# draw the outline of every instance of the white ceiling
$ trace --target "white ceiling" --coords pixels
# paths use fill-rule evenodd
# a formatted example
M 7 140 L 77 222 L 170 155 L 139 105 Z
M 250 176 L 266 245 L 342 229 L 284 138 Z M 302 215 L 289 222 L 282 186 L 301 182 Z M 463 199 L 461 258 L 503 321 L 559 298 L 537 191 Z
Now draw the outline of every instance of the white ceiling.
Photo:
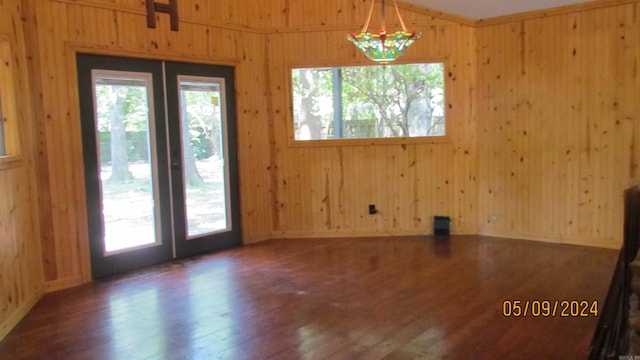
M 405 2 L 410 3 L 434 10 L 475 20 L 484 19 L 536 10 L 547 9 L 574 4 L 590 2 L 594 0 L 495 0 L 404 0 Z

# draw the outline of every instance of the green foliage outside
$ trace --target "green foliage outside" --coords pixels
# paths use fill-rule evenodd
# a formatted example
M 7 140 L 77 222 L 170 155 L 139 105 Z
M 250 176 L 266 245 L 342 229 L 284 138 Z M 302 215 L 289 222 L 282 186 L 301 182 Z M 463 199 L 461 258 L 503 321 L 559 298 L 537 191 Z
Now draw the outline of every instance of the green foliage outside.
M 444 101 L 444 66 L 441 62 L 429 64 L 419 64 L 347 67 L 337 68 L 313 68 L 293 69 L 292 74 L 292 81 L 294 109 L 294 123 L 297 140 L 338 138 L 341 132 L 343 138 L 364 137 L 370 138 L 384 137 L 445 136 Z M 335 89 L 340 89 L 341 102 L 336 102 L 334 98 Z
M 128 86 L 117 90 L 124 98 L 124 105 L 122 113 L 123 120 L 126 125 L 127 151 L 129 160 L 137 160 L 148 161 L 147 114 L 145 97 L 146 93 L 145 88 Z M 202 99 L 208 95 L 202 92 L 187 92 L 187 107 L 192 111 L 188 113 L 190 128 L 190 139 L 196 160 L 204 160 L 214 155 L 219 156 L 219 140 L 211 135 L 218 133 L 218 123 L 214 123 L 213 126 L 207 126 L 202 116 L 211 116 L 210 111 L 201 106 L 194 108 L 200 102 L 210 102 L 210 99 Z M 108 121 L 99 121 L 98 125 L 101 157 L 103 163 L 111 163 L 111 133 Z M 110 109 L 108 102 L 99 102 L 98 113 L 98 119 L 108 119 Z M 98 98 L 107 96 L 110 86 L 97 86 L 97 92 Z

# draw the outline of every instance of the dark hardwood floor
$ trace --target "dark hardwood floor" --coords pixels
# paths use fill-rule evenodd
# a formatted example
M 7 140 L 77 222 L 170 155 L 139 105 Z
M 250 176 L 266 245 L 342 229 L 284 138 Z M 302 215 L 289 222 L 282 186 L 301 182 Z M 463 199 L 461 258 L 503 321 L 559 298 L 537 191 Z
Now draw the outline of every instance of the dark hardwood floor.
M 584 359 L 597 321 L 593 314 L 587 317 L 561 317 L 559 308 L 555 316 L 533 316 L 533 301 L 595 300 L 601 309 L 618 253 L 613 250 L 474 236 L 453 236 L 449 240 L 417 237 L 348 239 L 276 240 L 219 253 L 176 262 L 46 295 L 15 329 L 0 343 L 0 359 L 431 359 Z M 530 301 L 527 316 L 505 317 L 502 309 L 504 300 Z

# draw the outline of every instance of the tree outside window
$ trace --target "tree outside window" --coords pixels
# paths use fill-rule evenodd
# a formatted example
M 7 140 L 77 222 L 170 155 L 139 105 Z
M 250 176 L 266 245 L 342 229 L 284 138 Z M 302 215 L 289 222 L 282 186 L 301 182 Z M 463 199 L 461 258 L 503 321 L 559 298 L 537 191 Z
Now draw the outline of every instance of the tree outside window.
M 298 68 L 292 70 L 293 110 L 294 132 L 296 140 L 306 140 L 358 138 L 436 137 L 445 135 L 444 86 L 444 64 L 439 63 L 394 65 L 323 68 Z
M 4 118 L 2 108 L 2 95 L 0 91 L 0 156 L 5 156 L 6 154 L 7 156 L 5 147 L 4 126 Z

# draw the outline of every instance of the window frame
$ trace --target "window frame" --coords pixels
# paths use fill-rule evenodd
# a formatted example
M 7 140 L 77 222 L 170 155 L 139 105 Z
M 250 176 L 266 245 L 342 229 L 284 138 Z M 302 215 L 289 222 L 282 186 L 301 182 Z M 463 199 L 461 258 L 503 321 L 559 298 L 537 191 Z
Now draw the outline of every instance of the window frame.
M 15 88 L 15 69 L 13 59 L 12 43 L 5 37 L 0 34 L 0 103 L 2 107 L 1 112 L 2 130 L 0 133 L 3 137 L 3 148 L 4 152 L 0 154 L 0 170 L 16 167 L 21 164 L 20 142 L 18 129 L 17 108 L 17 98 Z
M 444 110 L 445 125 L 444 123 L 445 134 L 441 136 L 390 137 L 321 139 L 305 140 L 296 140 L 295 135 L 292 72 L 295 69 L 306 68 L 328 68 L 345 67 L 368 66 L 385 66 L 383 65 L 364 61 L 337 63 L 307 63 L 303 64 L 297 63 L 292 63 L 285 65 L 285 87 L 287 108 L 286 117 L 287 135 L 289 147 L 321 147 L 354 146 L 393 145 L 418 144 L 448 144 L 452 143 L 451 137 L 452 129 L 451 122 L 448 118 L 448 111 L 450 102 L 449 95 L 449 90 L 451 86 L 450 79 L 447 75 L 450 71 L 449 60 L 441 58 L 431 58 L 427 59 L 413 59 L 409 61 L 394 61 L 392 65 L 426 64 L 431 63 L 443 63 L 444 91 Z

